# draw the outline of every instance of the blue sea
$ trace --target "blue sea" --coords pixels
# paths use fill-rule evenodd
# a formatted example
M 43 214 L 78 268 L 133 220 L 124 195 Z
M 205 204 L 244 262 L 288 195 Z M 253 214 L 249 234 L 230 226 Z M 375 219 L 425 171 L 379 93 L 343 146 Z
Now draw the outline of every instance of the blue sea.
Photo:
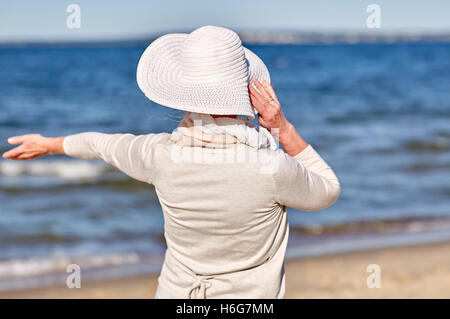
M 268 65 L 274 86 L 286 115 L 305 139 L 317 149 L 335 171 L 341 182 L 341 196 L 335 205 L 323 211 L 311 213 L 289 210 L 291 230 L 287 256 L 291 258 L 379 247 L 450 240 L 450 44 L 356 44 L 352 45 L 249 45 Z M 153 186 L 134 181 L 102 162 L 77 160 L 58 155 L 30 161 L 0 161 L 0 290 L 61 283 L 68 264 L 77 262 L 92 280 L 109 276 L 122 276 L 159 271 L 164 252 L 163 217 Z M 136 67 L 145 44 L 117 44 L 104 45 L 0 47 L 0 152 L 8 150 L 7 137 L 29 133 L 40 133 L 47 136 L 59 136 L 86 131 L 144 134 L 172 131 L 182 117 L 181 113 L 150 102 L 138 89 L 135 78 Z

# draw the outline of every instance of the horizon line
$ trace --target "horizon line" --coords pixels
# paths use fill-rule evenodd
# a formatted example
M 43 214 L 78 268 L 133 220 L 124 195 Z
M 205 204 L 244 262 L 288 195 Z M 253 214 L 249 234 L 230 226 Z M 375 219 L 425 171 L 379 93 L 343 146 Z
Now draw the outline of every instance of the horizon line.
M 413 43 L 436 43 L 450 43 L 450 31 L 436 32 L 402 31 L 383 31 L 379 30 L 359 31 L 321 31 L 317 30 L 307 31 L 248 31 L 238 32 L 242 42 L 250 45 L 255 44 L 354 44 Z M 0 40 L 0 47 L 17 46 L 56 45 L 57 46 L 69 45 L 121 44 L 125 45 L 130 44 L 143 44 L 148 43 L 165 34 L 170 33 L 185 33 L 183 32 L 158 32 L 145 36 L 138 36 L 127 38 L 122 37 L 116 38 L 98 38 L 96 37 L 84 39 L 80 38 L 67 40 L 67 38 L 20 40 Z

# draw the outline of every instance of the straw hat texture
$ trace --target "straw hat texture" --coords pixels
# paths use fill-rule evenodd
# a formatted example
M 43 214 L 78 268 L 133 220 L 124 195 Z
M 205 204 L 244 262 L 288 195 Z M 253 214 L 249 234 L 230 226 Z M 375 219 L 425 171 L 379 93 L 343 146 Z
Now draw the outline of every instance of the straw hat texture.
M 199 113 L 222 115 L 246 115 L 252 120 L 256 113 L 250 102 L 247 85 L 253 79 L 270 81 L 270 76 L 266 66 L 258 56 L 243 46 L 239 37 L 234 31 L 225 28 L 213 26 L 205 26 L 195 30 L 189 34 L 178 33 L 161 36 L 150 44 L 141 56 L 137 70 L 137 83 L 144 94 L 151 100 L 161 105 L 181 110 Z

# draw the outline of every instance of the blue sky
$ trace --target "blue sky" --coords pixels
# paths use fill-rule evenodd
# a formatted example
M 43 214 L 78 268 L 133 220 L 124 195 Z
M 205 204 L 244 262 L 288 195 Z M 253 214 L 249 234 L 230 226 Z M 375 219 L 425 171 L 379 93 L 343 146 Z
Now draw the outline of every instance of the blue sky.
M 366 7 L 373 2 L 381 6 L 381 29 L 376 32 L 419 32 L 423 33 L 450 32 L 450 0 L 389 0 L 385 1 L 339 0 L 316 0 L 312 1 L 292 0 L 226 0 L 167 0 L 163 1 L 143 0 L 43 0 L 36 1 L 24 0 L 0 0 L 0 41 L 44 41 L 61 40 L 67 41 L 88 40 L 108 40 L 137 38 L 170 31 L 188 31 L 200 26 L 209 24 L 228 27 L 238 31 L 253 30 L 264 30 L 275 31 L 280 30 L 333 32 L 340 31 L 369 31 L 366 27 Z M 81 6 L 81 29 L 66 28 L 67 7 L 72 2 Z

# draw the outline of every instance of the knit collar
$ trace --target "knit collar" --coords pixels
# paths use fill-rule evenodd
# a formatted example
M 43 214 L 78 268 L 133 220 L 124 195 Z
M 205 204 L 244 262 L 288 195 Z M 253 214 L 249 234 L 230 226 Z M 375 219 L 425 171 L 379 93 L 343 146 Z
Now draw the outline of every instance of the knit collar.
M 187 112 L 177 128 L 171 133 L 171 141 L 179 145 L 192 146 L 210 148 L 229 148 L 234 147 L 238 144 L 244 144 L 254 148 L 269 148 L 273 150 L 277 149 L 278 145 L 274 138 L 267 129 L 253 124 L 247 120 L 239 117 L 234 118 L 224 117 L 215 118 L 208 114 L 204 114 Z

